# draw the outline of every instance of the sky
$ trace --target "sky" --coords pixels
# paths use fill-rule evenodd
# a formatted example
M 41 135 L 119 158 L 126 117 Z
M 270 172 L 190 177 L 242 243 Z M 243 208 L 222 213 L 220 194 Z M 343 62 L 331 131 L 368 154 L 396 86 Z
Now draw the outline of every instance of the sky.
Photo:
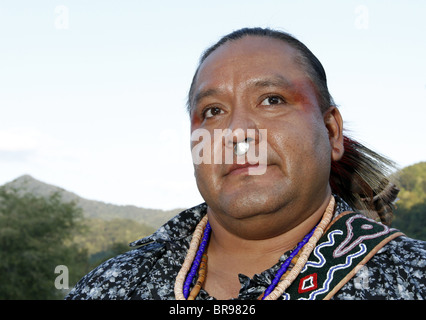
M 85 198 L 120 205 L 133 205 L 164 210 L 191 207 L 203 201 L 196 187 L 191 157 L 189 119 L 185 110 L 186 96 L 201 53 L 225 34 L 243 27 L 269 27 L 291 33 L 307 45 L 321 61 L 327 73 L 329 89 L 342 114 L 348 134 L 373 149 L 389 157 L 402 168 L 426 160 L 426 21 L 426 2 L 419 0 L 402 1 L 382 0 L 347 1 L 271 0 L 162 1 L 128 0 L 115 1 L 59 0 L 1 0 L 0 8 L 0 184 L 4 184 L 24 174 L 28 174 L 41 181 L 59 186 Z

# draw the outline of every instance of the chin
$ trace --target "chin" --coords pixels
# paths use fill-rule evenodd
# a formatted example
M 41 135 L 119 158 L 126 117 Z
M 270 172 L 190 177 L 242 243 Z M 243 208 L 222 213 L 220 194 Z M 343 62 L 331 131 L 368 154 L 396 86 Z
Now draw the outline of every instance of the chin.
M 244 193 L 236 195 L 231 195 L 227 194 L 223 197 L 221 197 L 220 205 L 221 211 L 236 219 L 245 219 L 261 215 L 265 215 L 273 213 L 286 206 L 285 197 L 278 197 L 273 192 L 269 193 L 263 193 L 258 190 L 254 192 L 249 192 L 245 189 Z

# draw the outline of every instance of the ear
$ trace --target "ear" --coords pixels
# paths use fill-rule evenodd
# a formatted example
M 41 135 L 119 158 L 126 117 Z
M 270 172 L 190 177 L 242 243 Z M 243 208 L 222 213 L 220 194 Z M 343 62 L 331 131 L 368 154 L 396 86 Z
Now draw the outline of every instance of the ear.
M 337 107 L 331 106 L 324 114 L 324 122 L 328 132 L 331 149 L 331 161 L 338 161 L 342 158 L 344 151 L 343 124 L 343 120 L 341 115 Z

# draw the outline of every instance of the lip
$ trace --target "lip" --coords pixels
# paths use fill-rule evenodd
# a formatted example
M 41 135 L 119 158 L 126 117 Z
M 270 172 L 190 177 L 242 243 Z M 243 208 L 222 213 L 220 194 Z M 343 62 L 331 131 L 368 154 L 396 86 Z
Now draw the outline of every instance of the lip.
M 258 163 L 254 164 L 251 164 L 247 162 L 248 163 L 240 164 L 234 164 L 230 166 L 226 174 L 224 175 L 229 175 L 248 174 L 249 172 L 249 168 L 256 168 L 260 165 Z

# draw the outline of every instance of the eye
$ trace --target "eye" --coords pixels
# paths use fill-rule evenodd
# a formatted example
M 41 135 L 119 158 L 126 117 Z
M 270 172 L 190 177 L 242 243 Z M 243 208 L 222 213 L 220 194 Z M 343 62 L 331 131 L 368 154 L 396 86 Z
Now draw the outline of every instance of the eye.
M 205 119 L 210 118 L 211 118 L 224 112 L 223 111 L 223 110 L 218 107 L 207 107 L 203 112 L 203 116 Z
M 271 105 L 284 104 L 285 102 L 285 100 L 279 96 L 268 96 L 268 97 L 261 101 L 260 105 L 267 106 Z

